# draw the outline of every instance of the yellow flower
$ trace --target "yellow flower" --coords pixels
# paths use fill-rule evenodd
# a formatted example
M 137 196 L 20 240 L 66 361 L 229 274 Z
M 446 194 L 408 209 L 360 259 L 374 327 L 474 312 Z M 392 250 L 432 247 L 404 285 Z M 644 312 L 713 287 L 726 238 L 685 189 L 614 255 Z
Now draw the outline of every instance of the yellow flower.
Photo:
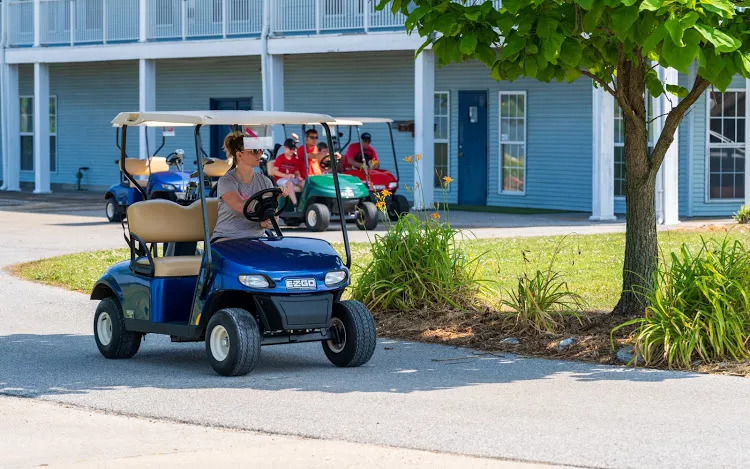
M 420 154 L 416 154 L 415 156 L 417 161 L 420 161 L 422 159 L 422 155 Z
M 436 212 L 435 212 L 431 214 L 431 218 L 434 220 L 436 220 L 440 219 L 440 214 Z
M 448 176 L 444 176 L 443 179 L 443 181 L 446 186 L 452 182 L 453 180 L 454 179 Z
M 386 203 L 384 201 L 380 201 L 376 203 L 376 205 L 377 209 L 384 212 L 386 207 Z
M 380 193 L 382 197 L 387 197 L 392 195 L 392 194 L 389 190 L 385 189 L 380 192 Z
M 412 156 L 408 156 L 404 158 L 404 161 L 408 163 L 411 163 L 412 161 Z

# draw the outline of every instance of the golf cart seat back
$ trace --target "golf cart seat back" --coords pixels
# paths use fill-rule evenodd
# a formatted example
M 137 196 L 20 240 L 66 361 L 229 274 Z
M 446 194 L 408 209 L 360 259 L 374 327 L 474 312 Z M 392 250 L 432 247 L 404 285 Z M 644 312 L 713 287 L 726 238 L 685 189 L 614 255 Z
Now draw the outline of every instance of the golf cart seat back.
M 182 206 L 172 201 L 161 199 L 155 199 L 146 201 L 138 202 L 128 207 L 127 212 L 129 230 L 131 234 L 131 242 L 135 243 L 134 238 L 146 243 L 195 242 L 204 240 L 203 220 L 200 201 L 187 206 Z M 153 258 L 149 256 L 135 259 L 137 270 L 155 277 L 172 277 L 197 276 L 200 271 L 202 256 L 170 256 Z M 207 198 L 206 203 L 209 226 L 209 236 L 213 232 L 218 216 L 218 198 Z
M 212 163 L 205 165 L 203 168 L 205 175 L 209 177 L 216 178 L 223 176 L 230 168 L 231 170 L 232 161 L 231 159 L 225 160 L 218 159 L 214 159 Z
M 166 161 L 165 157 L 152 156 L 152 157 L 143 160 L 136 158 L 125 158 L 125 170 L 133 176 L 148 176 L 155 173 L 168 172 L 169 170 L 169 166 Z

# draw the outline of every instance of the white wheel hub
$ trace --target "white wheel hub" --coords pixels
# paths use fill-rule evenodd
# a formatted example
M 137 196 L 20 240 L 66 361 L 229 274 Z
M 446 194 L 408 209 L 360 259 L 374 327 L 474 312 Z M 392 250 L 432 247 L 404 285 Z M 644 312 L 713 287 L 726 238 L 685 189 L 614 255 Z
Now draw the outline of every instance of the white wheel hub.
M 338 318 L 335 317 L 331 319 L 331 329 L 334 329 L 338 337 L 338 340 L 328 340 L 327 344 L 331 351 L 335 353 L 341 353 L 346 345 L 346 331 L 343 322 Z
M 317 213 L 313 210 L 309 210 L 307 213 L 307 222 L 308 226 L 312 227 L 316 225 L 317 221 Z
M 115 214 L 115 204 L 111 201 L 109 201 L 106 206 L 106 213 L 108 217 L 109 218 L 113 218 Z
M 221 325 L 217 325 L 212 330 L 209 341 L 210 350 L 214 359 L 220 362 L 226 359 L 229 353 L 230 347 L 230 341 L 228 332 L 225 327 Z
M 97 329 L 97 336 L 101 344 L 105 346 L 109 345 L 111 342 L 113 337 L 112 326 L 112 320 L 110 316 L 107 312 L 103 312 L 98 316 L 96 331 Z

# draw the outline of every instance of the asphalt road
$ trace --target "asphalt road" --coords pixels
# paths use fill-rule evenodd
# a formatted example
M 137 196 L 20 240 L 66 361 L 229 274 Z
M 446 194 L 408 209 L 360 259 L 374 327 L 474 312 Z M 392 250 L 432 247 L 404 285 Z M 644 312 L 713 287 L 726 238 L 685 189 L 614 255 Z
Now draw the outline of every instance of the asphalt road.
M 380 340 L 372 361 L 358 369 L 337 369 L 326 361 L 319 344 L 265 347 L 258 368 L 248 376 L 228 379 L 215 375 L 205 359 L 203 344 L 172 344 L 166 338 L 149 335 L 137 356 L 130 360 L 111 361 L 99 356 L 91 333 L 95 304 L 84 295 L 18 280 L 2 271 L 0 279 L 0 393 L 74 405 L 81 408 L 216 427 L 515 460 L 598 467 L 749 467 L 750 459 L 750 379 L 634 369 L 489 354 L 443 346 Z M 80 216 L 0 211 L 0 266 L 61 253 L 122 245 L 121 236 L 115 227 Z

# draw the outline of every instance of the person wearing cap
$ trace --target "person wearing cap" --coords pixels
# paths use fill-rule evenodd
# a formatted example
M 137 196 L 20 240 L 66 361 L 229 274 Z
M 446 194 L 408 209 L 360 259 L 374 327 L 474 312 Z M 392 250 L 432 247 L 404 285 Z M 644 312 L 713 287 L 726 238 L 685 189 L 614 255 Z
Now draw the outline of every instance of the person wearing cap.
M 272 222 L 268 220 L 259 223 L 250 221 L 244 216 L 244 205 L 246 200 L 262 190 L 273 188 L 273 184 L 269 178 L 254 170 L 259 166 L 263 148 L 260 138 L 247 136 L 238 130 L 227 135 L 224 141 L 224 149 L 228 159 L 233 158 L 236 166 L 229 170 L 217 182 L 218 212 L 218 217 L 212 237 L 212 241 L 222 241 L 229 239 L 256 237 L 263 236 L 264 230 L 272 228 Z M 288 195 L 285 188 L 281 188 L 284 196 Z
M 375 169 L 379 167 L 379 163 L 377 153 L 374 148 L 370 145 L 371 141 L 371 135 L 366 132 L 361 134 L 361 147 L 358 143 L 353 143 L 348 146 L 344 160 L 344 169 L 362 169 L 366 161 L 369 168 Z M 363 160 L 362 153 L 364 151 L 365 158 Z
M 275 179 L 278 186 L 286 189 L 292 202 L 295 211 L 297 211 L 297 199 L 295 191 L 300 190 L 304 187 L 304 180 L 301 175 L 305 171 L 301 166 L 301 162 L 296 153 L 297 147 L 295 141 L 291 138 L 284 140 L 283 153 L 277 157 L 274 161 L 272 169 L 272 175 Z

